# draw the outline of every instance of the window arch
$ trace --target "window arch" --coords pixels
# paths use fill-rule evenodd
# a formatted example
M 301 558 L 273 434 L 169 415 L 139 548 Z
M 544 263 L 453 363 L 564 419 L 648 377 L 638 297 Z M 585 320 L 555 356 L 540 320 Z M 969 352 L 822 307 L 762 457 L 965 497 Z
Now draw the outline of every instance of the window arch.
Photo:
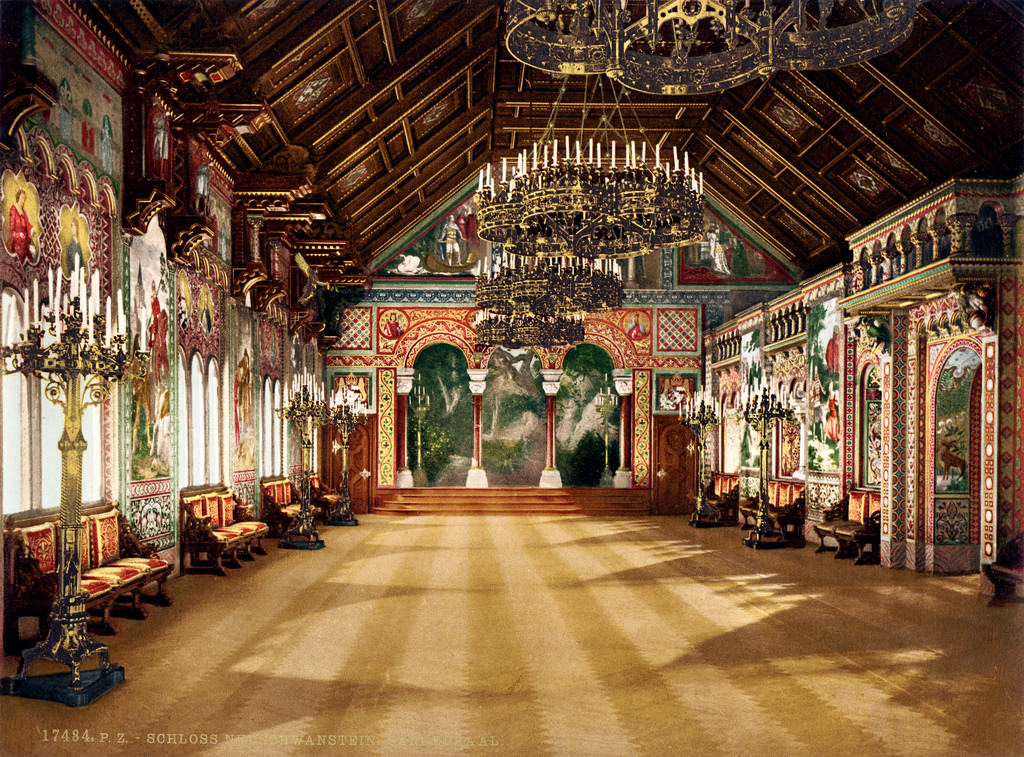
M 186 359 L 183 354 L 179 354 L 177 364 L 178 379 L 177 384 L 177 411 L 176 409 L 178 432 L 177 438 L 178 442 L 179 478 L 183 483 L 190 481 L 190 470 L 189 416 L 188 389 Z
M 190 394 L 190 437 L 191 462 L 190 481 L 193 485 L 206 484 L 206 449 L 204 444 L 205 410 L 204 373 L 200 356 L 195 352 L 190 362 L 190 374 L 189 378 Z
M 221 481 L 221 435 L 220 430 L 221 418 L 220 386 L 217 362 L 215 358 L 211 358 L 208 364 L 207 373 L 207 422 L 206 426 L 207 440 L 207 448 L 209 452 L 208 480 L 211 484 Z
M 270 411 L 272 418 L 272 440 L 271 451 L 273 463 L 273 471 L 274 475 L 281 475 L 282 471 L 282 453 L 281 449 L 282 431 L 282 418 L 276 409 L 281 407 L 281 384 L 280 380 L 274 380 L 273 385 L 273 398 Z
M 272 475 L 272 443 L 273 426 L 271 404 L 273 395 L 270 377 L 264 377 L 261 388 L 262 407 L 261 418 L 261 435 L 262 439 L 261 452 L 261 471 L 264 476 Z

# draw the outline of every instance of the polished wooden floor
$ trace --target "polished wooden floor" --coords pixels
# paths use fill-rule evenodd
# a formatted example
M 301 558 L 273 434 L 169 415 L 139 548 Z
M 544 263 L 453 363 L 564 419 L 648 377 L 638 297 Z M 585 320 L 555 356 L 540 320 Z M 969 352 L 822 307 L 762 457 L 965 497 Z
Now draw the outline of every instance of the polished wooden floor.
M 173 581 L 174 607 L 153 609 L 148 621 L 121 620 L 122 633 L 110 638 L 111 660 L 126 666 L 127 682 L 83 709 L 9 697 L 0 698 L 0 754 L 9 757 L 40 755 L 571 755 L 896 755 L 912 757 L 1022 755 L 1024 604 L 995 608 L 977 593 L 978 576 L 934 577 L 861 565 L 804 549 L 757 552 L 741 546 L 739 529 L 693 530 L 680 517 L 602 518 L 572 516 L 366 516 L 356 528 L 323 529 L 327 549 L 311 552 L 276 550 L 226 577 L 192 575 Z

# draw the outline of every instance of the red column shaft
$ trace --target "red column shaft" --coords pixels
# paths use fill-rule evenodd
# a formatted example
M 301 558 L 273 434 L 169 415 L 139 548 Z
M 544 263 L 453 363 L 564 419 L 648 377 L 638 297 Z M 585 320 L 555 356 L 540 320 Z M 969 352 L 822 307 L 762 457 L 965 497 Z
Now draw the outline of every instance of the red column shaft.
M 478 394 L 473 394 L 473 456 L 478 466 L 482 466 L 481 453 L 482 449 L 481 436 L 482 400 L 482 395 Z
M 545 468 L 552 469 L 556 468 L 555 459 L 555 395 L 548 395 L 546 398 L 546 455 Z

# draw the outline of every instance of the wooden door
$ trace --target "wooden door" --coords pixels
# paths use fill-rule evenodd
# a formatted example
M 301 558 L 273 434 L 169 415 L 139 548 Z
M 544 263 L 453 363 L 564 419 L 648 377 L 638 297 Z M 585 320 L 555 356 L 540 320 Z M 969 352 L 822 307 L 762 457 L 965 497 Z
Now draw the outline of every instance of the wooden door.
M 375 417 L 371 416 L 352 433 L 349 440 L 350 445 L 348 459 L 349 490 L 352 510 L 356 514 L 369 512 L 374 499 L 376 480 L 375 476 L 376 470 Z M 335 428 L 327 425 L 322 447 L 326 459 L 322 468 L 326 485 L 340 492 L 342 483 L 340 448 L 335 452 L 335 444 L 340 445 L 340 440 Z M 370 475 L 363 475 L 364 471 Z
M 655 434 L 653 490 L 653 509 L 655 514 L 685 514 L 693 512 L 696 506 L 695 491 L 696 467 L 695 446 L 689 426 L 680 423 L 675 416 L 655 415 Z

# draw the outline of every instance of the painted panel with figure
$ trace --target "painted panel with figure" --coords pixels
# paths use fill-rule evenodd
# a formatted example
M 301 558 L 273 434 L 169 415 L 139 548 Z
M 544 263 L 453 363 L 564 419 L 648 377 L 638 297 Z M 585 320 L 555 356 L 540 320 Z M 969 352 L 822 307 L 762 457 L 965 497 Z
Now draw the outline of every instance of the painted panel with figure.
M 234 471 L 251 471 L 255 469 L 256 446 L 257 443 L 255 405 L 256 398 L 255 385 L 256 380 L 253 341 L 253 318 L 247 309 L 238 308 L 236 312 L 234 338 L 235 362 L 233 381 L 233 424 L 234 446 Z
M 556 399 L 556 462 L 564 486 L 588 486 L 611 485 L 611 476 L 619 464 L 618 438 L 619 432 L 619 417 L 618 398 L 611 383 L 612 359 L 602 348 L 588 344 L 581 344 L 571 350 L 563 360 L 563 373 Z
M 491 486 L 535 486 L 540 479 L 544 464 L 546 445 L 545 433 L 546 399 L 542 385 L 539 358 L 530 350 L 497 348 L 489 358 L 486 385 L 482 400 L 481 435 L 483 463 Z
M 131 326 L 133 348 L 139 347 L 143 333 L 152 356 L 147 376 L 132 380 L 131 423 L 131 480 L 140 481 L 169 476 L 172 456 L 169 337 L 169 291 L 165 239 L 157 221 L 152 219 L 145 235 L 132 238 L 130 250 Z
M 935 494 L 965 493 L 970 491 L 969 471 L 971 427 L 971 400 L 973 385 L 980 363 L 980 357 L 973 349 L 961 348 L 953 352 L 946 360 L 938 377 L 935 398 Z
M 705 235 L 701 242 L 682 248 L 678 284 L 711 283 L 726 283 L 738 281 L 763 282 L 794 282 L 792 274 L 770 256 L 767 251 L 755 243 L 751 235 L 744 234 L 737 224 L 726 219 L 724 215 L 705 207 Z
M 489 244 L 477 235 L 477 209 L 474 196 L 470 194 L 437 214 L 386 253 L 378 275 L 386 276 L 457 275 L 470 275 L 489 248 Z
M 842 325 L 842 313 L 836 298 L 813 305 L 808 314 L 807 323 L 808 346 L 809 396 L 811 411 L 811 421 L 808 433 L 808 469 L 820 472 L 837 472 L 839 468 L 839 442 L 841 434 L 840 381 Z

